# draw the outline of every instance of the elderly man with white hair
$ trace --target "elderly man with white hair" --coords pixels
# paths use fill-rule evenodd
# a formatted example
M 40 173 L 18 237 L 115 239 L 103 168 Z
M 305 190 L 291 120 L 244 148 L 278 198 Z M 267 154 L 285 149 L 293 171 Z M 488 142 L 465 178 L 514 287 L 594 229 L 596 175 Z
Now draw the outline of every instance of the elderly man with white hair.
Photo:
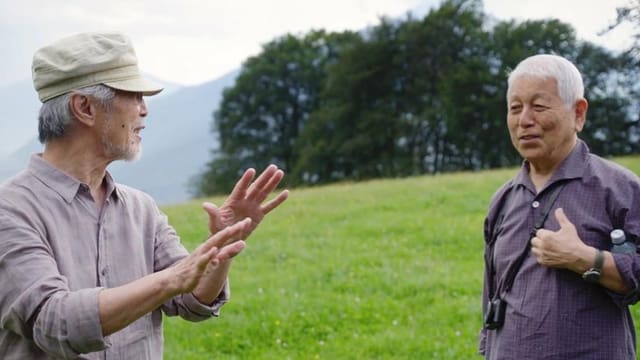
M 485 222 L 485 275 L 483 299 L 484 326 L 480 334 L 479 352 L 488 359 L 603 360 L 636 359 L 634 324 L 628 306 L 639 301 L 640 257 L 637 253 L 611 253 L 610 231 L 620 228 L 631 241 L 636 241 L 640 233 L 640 182 L 636 175 L 618 165 L 594 155 L 578 135 L 586 123 L 588 103 L 584 96 L 583 82 L 579 70 L 567 59 L 554 55 L 536 55 L 523 60 L 511 73 L 508 80 L 507 103 L 507 124 L 513 146 L 524 159 L 520 172 L 493 195 Z

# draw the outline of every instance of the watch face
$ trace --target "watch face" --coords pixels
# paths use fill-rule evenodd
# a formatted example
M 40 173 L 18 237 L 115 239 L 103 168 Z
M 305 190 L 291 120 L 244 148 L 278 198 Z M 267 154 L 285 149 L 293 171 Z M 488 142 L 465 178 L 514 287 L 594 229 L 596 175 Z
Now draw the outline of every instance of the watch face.
M 595 269 L 591 269 L 587 271 L 582 275 L 582 276 L 584 280 L 591 282 L 598 282 L 601 276 L 601 272 Z

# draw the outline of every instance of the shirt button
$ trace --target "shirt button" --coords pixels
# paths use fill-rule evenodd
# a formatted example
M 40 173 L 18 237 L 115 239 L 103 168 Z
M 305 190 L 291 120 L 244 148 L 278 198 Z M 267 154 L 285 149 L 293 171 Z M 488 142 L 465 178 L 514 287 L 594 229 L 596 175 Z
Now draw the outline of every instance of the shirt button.
M 101 273 L 104 277 L 108 272 L 106 268 L 105 267 L 104 269 L 102 269 Z
M 537 201 L 535 201 L 532 203 L 532 207 L 534 208 L 538 208 L 540 205 L 541 204 Z

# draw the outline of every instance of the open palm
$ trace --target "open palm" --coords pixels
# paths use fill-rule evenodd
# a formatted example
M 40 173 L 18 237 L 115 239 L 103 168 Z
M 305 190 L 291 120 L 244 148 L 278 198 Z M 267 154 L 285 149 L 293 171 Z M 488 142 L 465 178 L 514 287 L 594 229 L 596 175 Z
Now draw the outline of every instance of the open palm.
M 283 171 L 279 169 L 274 165 L 270 165 L 254 180 L 256 173 L 255 169 L 247 169 L 237 183 L 229 196 L 220 208 L 211 203 L 204 203 L 203 207 L 209 216 L 209 230 L 213 234 L 246 218 L 251 218 L 251 224 L 247 228 L 242 238 L 246 239 L 253 231 L 267 214 L 286 200 L 288 196 L 288 190 L 285 190 L 278 194 L 275 198 L 263 205 L 263 203 L 272 191 L 277 188 L 284 175 Z

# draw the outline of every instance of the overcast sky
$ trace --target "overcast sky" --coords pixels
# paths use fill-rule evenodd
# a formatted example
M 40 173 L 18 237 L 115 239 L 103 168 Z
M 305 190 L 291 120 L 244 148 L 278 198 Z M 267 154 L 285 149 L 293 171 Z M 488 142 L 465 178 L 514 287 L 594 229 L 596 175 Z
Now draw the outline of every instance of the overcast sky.
M 18 0 L 0 0 L 0 87 L 30 78 L 31 57 L 36 49 L 54 40 L 77 32 L 115 30 L 124 32 L 132 38 L 143 70 L 164 80 L 186 85 L 196 84 L 211 80 L 239 67 L 244 59 L 261 51 L 261 45 L 285 33 L 302 34 L 314 29 L 322 28 L 330 31 L 357 30 L 378 24 L 380 16 L 403 17 L 411 10 L 421 16 L 434 4 L 440 4 L 438 0 L 236 0 Z M 616 18 L 615 7 L 626 4 L 628 0 L 485 0 L 485 11 L 501 19 L 534 19 L 554 17 L 570 23 L 577 29 L 578 37 L 615 49 L 622 49 L 630 44 L 628 27 L 615 31 L 602 38 L 596 34 Z

